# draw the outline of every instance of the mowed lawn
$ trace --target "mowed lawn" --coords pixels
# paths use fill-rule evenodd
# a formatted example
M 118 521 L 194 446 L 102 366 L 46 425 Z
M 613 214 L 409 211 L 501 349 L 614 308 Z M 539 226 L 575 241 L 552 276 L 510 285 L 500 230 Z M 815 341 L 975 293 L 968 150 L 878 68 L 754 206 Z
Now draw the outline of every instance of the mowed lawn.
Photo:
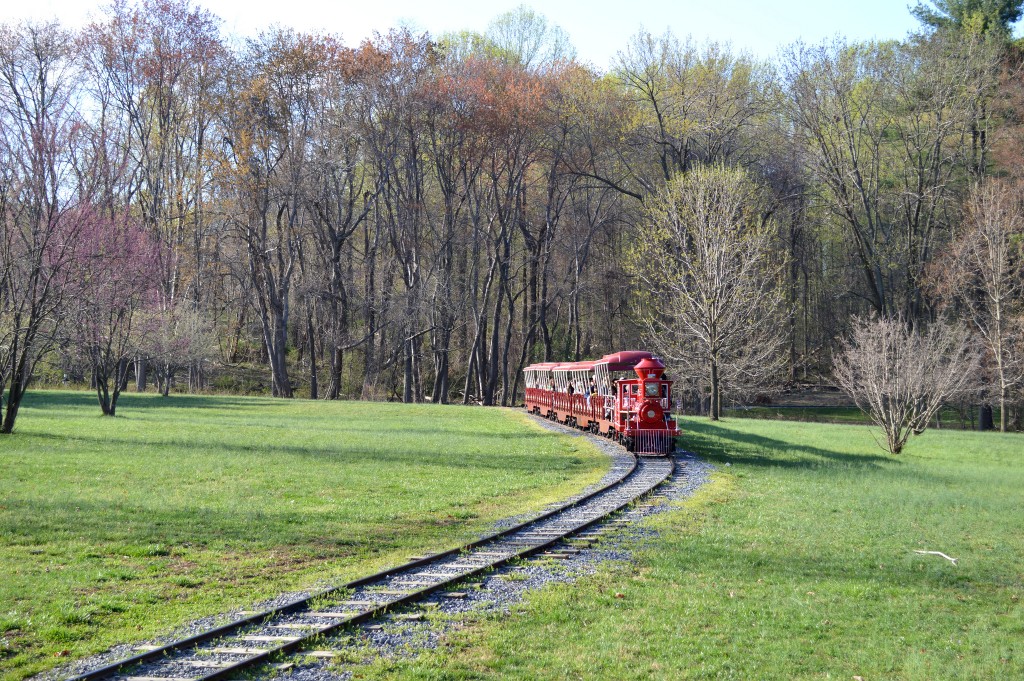
M 605 569 L 574 584 L 550 587 L 531 596 L 514 617 L 490 619 L 451 635 L 452 647 L 414 660 L 377 663 L 365 678 L 480 679 L 920 679 L 1023 679 L 1024 665 L 1024 436 L 930 430 L 912 441 L 902 456 L 890 457 L 876 446 L 867 427 L 730 419 L 717 424 L 687 418 L 684 444 L 718 466 L 713 480 L 696 498 L 646 522 L 661 534 L 640 553 L 636 565 Z M 914 549 L 941 551 L 959 560 L 955 566 L 939 556 L 914 554 Z
M 240 607 L 285 591 L 344 581 L 402 562 L 418 552 L 448 548 L 476 537 L 498 519 L 534 509 L 578 491 L 607 471 L 608 460 L 582 438 L 572 439 L 543 430 L 517 411 L 453 406 L 271 400 L 251 398 L 125 395 L 114 419 L 101 417 L 94 397 L 87 393 L 33 392 L 20 414 L 15 435 L 0 438 L 0 674 L 14 680 L 113 645 L 163 634 L 191 619 Z

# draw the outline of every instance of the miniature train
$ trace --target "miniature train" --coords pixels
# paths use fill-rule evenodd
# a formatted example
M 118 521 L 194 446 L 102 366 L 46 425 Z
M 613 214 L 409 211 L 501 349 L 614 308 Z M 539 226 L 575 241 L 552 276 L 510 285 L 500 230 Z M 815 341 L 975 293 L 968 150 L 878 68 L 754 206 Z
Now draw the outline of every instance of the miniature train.
M 640 455 L 668 455 L 674 450 L 674 439 L 680 432 L 671 414 L 671 381 L 665 379 L 665 366 L 648 351 L 625 351 L 603 356 L 600 360 L 568 363 L 537 363 L 524 368 L 526 391 L 525 405 L 528 412 L 618 440 L 630 451 Z

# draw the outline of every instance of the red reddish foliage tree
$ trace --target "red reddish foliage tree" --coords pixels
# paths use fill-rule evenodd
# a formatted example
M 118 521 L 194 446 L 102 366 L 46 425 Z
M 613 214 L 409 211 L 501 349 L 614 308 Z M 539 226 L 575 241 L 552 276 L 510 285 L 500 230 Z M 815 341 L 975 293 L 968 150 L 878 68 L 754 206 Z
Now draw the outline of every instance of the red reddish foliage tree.
M 98 211 L 84 208 L 78 216 L 80 233 L 75 249 L 73 276 L 68 283 L 67 318 L 74 321 L 69 327 L 69 340 L 91 369 L 100 406 L 104 415 L 114 416 L 119 395 L 125 386 L 131 358 L 136 354 L 140 341 L 136 327 L 140 311 L 158 299 L 158 252 L 156 243 L 139 224 L 125 216 L 112 219 Z

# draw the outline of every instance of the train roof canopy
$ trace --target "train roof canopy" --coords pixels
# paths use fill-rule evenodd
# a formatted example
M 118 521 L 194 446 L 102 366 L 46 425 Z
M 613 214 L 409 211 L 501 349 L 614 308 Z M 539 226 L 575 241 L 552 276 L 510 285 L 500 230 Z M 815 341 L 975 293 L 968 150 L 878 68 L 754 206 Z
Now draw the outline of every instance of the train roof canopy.
M 633 370 L 638 363 L 645 359 L 649 359 L 653 357 L 652 353 L 645 351 L 623 351 L 606 355 L 594 364 L 608 364 L 608 371 L 628 371 Z
M 608 354 L 596 361 L 568 362 L 547 362 L 531 364 L 523 370 L 542 371 L 591 371 L 598 365 L 607 365 L 608 371 L 632 371 L 640 361 L 655 358 L 652 353 L 645 351 L 638 351 L 634 350 Z
M 561 365 L 561 363 L 555 362 L 544 362 L 542 363 L 536 363 L 525 367 L 524 371 L 528 370 L 539 371 L 549 371 L 556 367 Z
M 553 371 L 592 371 L 596 362 L 590 361 L 582 361 L 580 362 L 570 362 L 559 364 L 553 367 Z

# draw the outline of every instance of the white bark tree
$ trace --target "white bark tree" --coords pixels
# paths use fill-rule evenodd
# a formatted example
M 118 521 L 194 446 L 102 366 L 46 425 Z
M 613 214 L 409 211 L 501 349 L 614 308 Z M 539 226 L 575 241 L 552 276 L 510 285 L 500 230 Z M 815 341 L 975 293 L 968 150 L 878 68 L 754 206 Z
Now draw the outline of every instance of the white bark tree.
M 834 373 L 837 382 L 884 432 L 886 443 L 882 446 L 892 454 L 900 454 L 911 433 L 921 434 L 944 403 L 957 399 L 975 389 L 980 357 L 972 348 L 968 329 L 939 321 L 922 331 L 900 318 L 860 319 L 855 320 L 852 338 L 835 360 Z
M 631 256 L 629 266 L 638 281 L 640 315 L 650 344 L 676 372 L 697 385 L 710 385 L 712 421 L 720 418 L 722 390 L 755 391 L 777 379 L 783 364 L 785 297 L 781 281 L 785 262 L 774 247 L 775 230 L 771 222 L 761 218 L 759 190 L 743 171 L 716 166 L 699 166 L 669 182 L 661 193 L 647 201 L 645 229 Z

